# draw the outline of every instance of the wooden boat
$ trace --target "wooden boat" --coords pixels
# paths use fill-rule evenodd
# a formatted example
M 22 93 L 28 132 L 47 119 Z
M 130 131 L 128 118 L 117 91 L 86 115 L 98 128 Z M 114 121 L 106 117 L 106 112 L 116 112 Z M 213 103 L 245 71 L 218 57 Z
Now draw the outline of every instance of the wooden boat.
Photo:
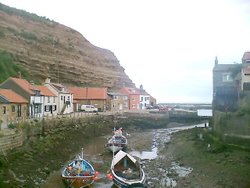
M 82 187 L 80 188 L 86 187 L 92 185 L 97 178 L 97 176 L 98 174 L 90 163 L 84 159 L 83 158 L 83 153 L 82 151 L 82 156 L 79 155 L 76 159 L 69 163 L 63 170 L 61 174 L 62 178 L 62 179 L 67 186 L 68 187 Z
M 109 137 L 108 143 L 104 144 L 106 145 L 104 146 L 112 152 L 115 153 L 119 151 L 120 150 L 126 149 L 128 143 L 127 142 L 127 138 L 122 134 L 122 130 L 121 128 L 117 130 L 114 129 L 113 133 L 115 134 L 110 138 Z
M 111 173 L 113 181 L 115 185 L 122 188 L 135 187 L 146 187 L 145 184 L 146 179 L 145 174 L 138 160 L 136 160 L 133 156 L 121 150 L 115 155 L 114 155 L 111 166 Z

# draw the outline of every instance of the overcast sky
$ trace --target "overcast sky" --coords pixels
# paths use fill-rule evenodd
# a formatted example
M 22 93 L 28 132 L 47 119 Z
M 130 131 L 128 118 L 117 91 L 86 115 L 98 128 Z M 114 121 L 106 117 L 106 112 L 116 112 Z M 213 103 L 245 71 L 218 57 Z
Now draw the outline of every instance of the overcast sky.
M 69 0 L 51 0 L 0 0 L 3 4 L 43 16 L 68 26 L 78 31 L 94 45 L 111 50 L 116 56 L 124 68 L 126 73 L 138 87 L 141 83 L 146 91 L 156 98 L 158 102 L 187 102 L 198 103 L 203 102 L 208 103 L 212 103 L 212 72 L 215 56 L 218 56 L 219 63 L 240 63 L 244 52 L 250 50 L 250 1 L 246 0 Z

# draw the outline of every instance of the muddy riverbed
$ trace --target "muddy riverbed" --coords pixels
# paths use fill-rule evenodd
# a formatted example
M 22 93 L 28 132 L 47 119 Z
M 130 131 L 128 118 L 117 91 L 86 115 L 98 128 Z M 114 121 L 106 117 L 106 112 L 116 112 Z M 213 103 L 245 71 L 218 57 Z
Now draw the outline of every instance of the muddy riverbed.
M 146 175 L 147 179 L 147 187 L 174 187 L 178 186 L 178 182 L 180 179 L 184 179 L 190 175 L 193 171 L 192 167 L 186 166 L 180 163 L 179 161 L 174 159 L 171 153 L 166 153 L 167 149 L 167 145 L 171 142 L 171 135 L 175 132 L 185 129 L 191 128 L 195 126 L 181 126 L 183 127 L 170 128 L 136 132 L 125 132 L 128 138 L 128 147 L 127 152 L 140 159 Z M 99 173 L 99 180 L 94 183 L 93 187 L 107 188 L 111 187 L 115 187 L 112 182 L 106 178 L 106 174 L 109 169 L 112 158 L 112 153 L 104 149 L 104 142 L 105 144 L 109 135 L 105 135 L 94 139 L 90 142 L 84 148 L 84 155 L 86 159 L 92 163 L 95 168 Z M 45 184 L 41 187 L 46 188 L 55 188 L 53 187 L 61 188 L 65 187 L 61 180 L 60 175 L 61 169 L 57 170 L 59 171 L 54 171 L 49 177 Z M 72 159 L 69 159 L 69 161 L 73 159 L 74 155 L 78 154 L 72 154 Z M 204 124 L 200 124 L 200 126 L 204 126 Z
M 154 117 L 145 121 L 141 119 L 131 117 L 126 119 L 123 117 L 124 123 L 120 120 L 119 125 L 124 128 L 124 133 L 128 138 L 128 142 L 129 146 L 127 151 L 140 159 L 146 175 L 148 188 L 182 187 L 199 188 L 208 188 L 213 187 L 217 188 L 234 187 L 245 188 L 250 187 L 250 152 L 239 147 L 224 145 L 210 128 L 193 128 L 184 124 L 172 123 Z M 62 182 L 60 174 L 64 166 L 84 149 L 84 155 L 86 159 L 92 163 L 95 168 L 99 173 L 99 180 L 94 183 L 93 187 L 106 188 L 116 188 L 111 181 L 106 178 L 107 171 L 109 170 L 113 154 L 103 148 L 108 138 L 112 133 L 111 129 L 115 126 L 110 119 L 101 117 L 82 122 L 61 126 L 64 121 L 60 123 L 56 131 L 54 131 L 55 125 L 51 133 L 35 139 L 29 139 L 23 146 L 12 151 L 0 161 L 0 187 L 9 188 L 22 188 L 26 187 L 33 188 L 64 188 L 65 186 Z M 184 131 L 179 131 L 188 128 L 192 128 Z

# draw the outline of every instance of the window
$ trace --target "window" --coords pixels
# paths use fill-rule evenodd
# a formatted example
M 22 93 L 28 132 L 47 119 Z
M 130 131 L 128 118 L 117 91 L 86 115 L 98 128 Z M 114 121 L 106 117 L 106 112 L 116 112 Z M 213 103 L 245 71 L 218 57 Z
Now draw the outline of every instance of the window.
M 15 112 L 15 105 L 13 105 L 11 106 L 12 112 Z
M 52 110 L 55 111 L 56 111 L 57 106 L 55 105 L 54 104 Z
M 135 97 L 132 97 L 132 101 L 135 101 Z
M 142 96 L 140 101 L 143 101 L 143 97 Z
M 45 110 L 43 111 L 48 112 L 50 111 L 50 107 L 51 106 L 47 105 L 45 106 Z
M 225 82 L 232 82 L 233 81 L 232 74 L 230 73 L 223 73 L 222 77 L 222 81 Z
M 36 114 L 41 113 L 41 105 L 37 104 L 35 104 L 34 107 L 34 113 Z
M 38 90 L 34 90 L 35 96 L 40 96 L 40 91 Z
M 18 105 L 17 108 L 17 116 L 20 117 L 21 117 L 21 105 Z
M 6 114 L 6 106 L 3 106 L 3 114 Z
M 114 96 L 113 98 L 114 100 L 118 100 L 118 96 Z
M 53 99 L 53 103 L 55 103 L 55 101 L 56 97 L 54 95 Z
M 133 103 L 132 108 L 135 109 L 136 107 L 135 103 L 134 105 Z
M 50 103 L 50 97 L 48 95 L 48 103 Z

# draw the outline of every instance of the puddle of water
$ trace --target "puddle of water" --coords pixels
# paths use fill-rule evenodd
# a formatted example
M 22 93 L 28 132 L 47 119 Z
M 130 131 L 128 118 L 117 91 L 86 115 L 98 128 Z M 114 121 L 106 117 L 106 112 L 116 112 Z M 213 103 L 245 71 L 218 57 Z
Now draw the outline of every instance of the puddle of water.
M 137 157 L 146 162 L 149 160 L 157 160 L 158 154 L 158 149 L 161 145 L 169 142 L 170 140 L 171 134 L 182 130 L 190 129 L 196 127 L 205 127 L 205 124 L 199 124 L 199 125 L 171 128 L 158 130 L 154 133 L 154 137 L 152 141 L 152 146 L 151 151 L 131 151 L 130 154 Z M 111 162 L 112 158 L 112 154 L 106 152 L 104 145 L 108 140 L 104 137 L 100 137 L 90 140 L 92 141 L 84 146 L 84 157 L 94 165 L 92 166 L 97 166 L 101 167 L 108 164 L 107 163 Z M 44 188 L 55 188 L 53 187 L 62 188 L 66 186 L 62 183 L 61 176 L 61 168 L 60 170 L 53 172 L 50 176 L 46 181 L 46 185 L 42 186 Z M 106 175 L 106 171 L 99 171 L 99 180 L 94 183 L 93 187 L 103 188 L 107 188 L 114 187 L 113 182 L 109 180 L 107 180 Z M 174 162 L 170 167 L 169 171 L 173 171 L 181 177 L 185 177 L 192 172 L 192 169 L 179 166 L 178 162 Z M 163 179 L 160 180 L 161 184 L 167 186 L 175 187 L 178 183 L 172 178 L 167 177 L 167 172 Z M 152 180 L 155 177 L 151 177 Z M 159 178 L 156 179 L 159 180 Z M 98 169 L 100 168 L 95 168 Z
M 162 144 L 170 142 L 170 135 L 173 133 L 184 130 L 191 129 L 197 127 L 205 127 L 205 126 L 204 122 L 203 124 L 194 125 L 171 128 L 156 130 L 154 137 L 152 141 L 152 147 L 151 151 L 131 151 L 130 154 L 139 158 L 142 160 L 149 160 L 156 159 L 158 156 L 158 150 L 159 144 Z
M 159 168 L 157 169 L 158 173 L 158 176 L 155 176 L 157 173 L 153 172 L 148 178 L 149 182 L 149 187 L 154 187 L 153 182 L 157 181 L 158 182 L 159 182 L 161 187 L 176 187 L 177 185 L 177 176 L 181 178 L 188 176 L 193 170 L 193 168 L 180 166 L 178 162 L 172 162 L 169 168 L 170 169 L 165 169 Z M 136 156 L 142 159 L 153 159 L 157 160 L 158 156 L 160 158 L 161 156 L 156 152 L 161 152 L 157 149 L 162 147 L 162 145 L 170 142 L 171 134 L 175 133 L 179 131 L 190 129 L 197 127 L 205 127 L 205 126 L 204 122 L 203 124 L 179 127 L 156 130 L 154 137 L 152 141 L 152 150 L 150 151 L 141 151 L 143 152 L 135 151 L 131 152 L 131 154 Z M 159 177 L 159 174 L 161 174 L 161 177 Z M 149 174 L 151 173 L 149 170 Z

